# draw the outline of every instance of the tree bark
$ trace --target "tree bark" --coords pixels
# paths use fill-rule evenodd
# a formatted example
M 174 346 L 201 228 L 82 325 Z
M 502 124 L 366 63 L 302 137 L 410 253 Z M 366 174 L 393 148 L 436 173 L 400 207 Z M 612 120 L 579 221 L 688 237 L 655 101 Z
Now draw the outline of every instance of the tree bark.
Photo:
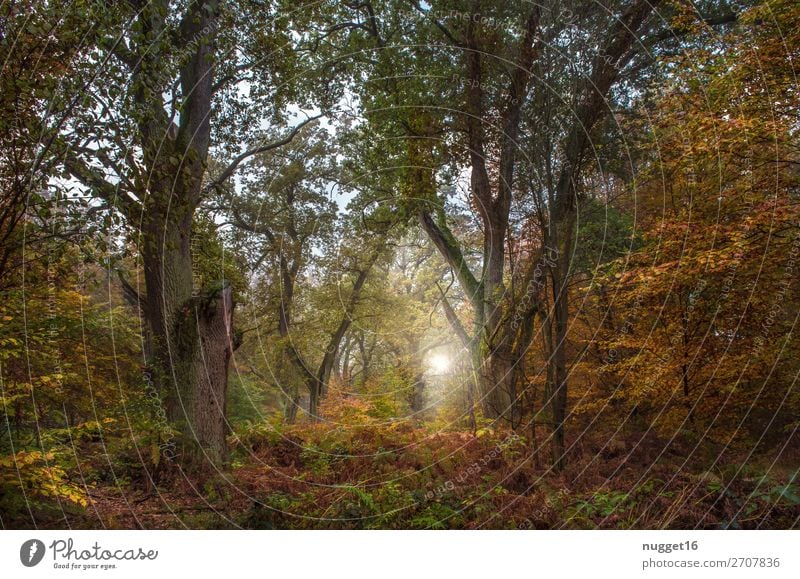
M 554 424 L 553 437 L 553 463 L 557 470 L 562 470 L 566 464 L 565 431 L 565 424 L 567 409 L 567 386 L 568 374 L 566 356 L 566 346 L 569 317 L 569 304 L 566 285 L 567 275 L 557 275 L 554 281 L 555 298 L 554 305 L 555 337 L 554 351 L 552 355 L 554 389 L 551 398 L 552 412 Z
M 176 224 L 147 223 L 145 231 L 146 237 L 142 251 L 147 297 L 146 313 L 153 343 L 151 363 L 154 378 L 164 396 L 167 418 L 179 435 L 180 462 L 185 469 L 202 470 L 211 464 L 222 468 L 227 458 L 225 404 L 228 382 L 228 364 L 234 348 L 233 329 L 233 301 L 230 287 L 225 286 L 195 295 L 192 288 L 191 221 L 189 212 Z
M 198 338 L 197 382 L 193 410 L 193 426 L 197 442 L 205 460 L 215 465 L 221 466 L 227 463 L 227 449 L 226 436 L 228 432 L 228 424 L 226 418 L 226 405 L 228 382 L 228 367 L 234 349 L 233 326 L 233 310 L 234 306 L 231 287 L 227 284 L 220 289 L 211 291 L 194 299 L 194 314 Z

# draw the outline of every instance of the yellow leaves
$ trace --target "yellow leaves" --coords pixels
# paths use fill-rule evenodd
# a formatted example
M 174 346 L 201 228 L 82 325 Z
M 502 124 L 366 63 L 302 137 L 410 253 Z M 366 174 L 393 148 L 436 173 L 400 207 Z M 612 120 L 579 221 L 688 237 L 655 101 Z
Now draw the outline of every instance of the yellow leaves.
M 54 498 L 60 499 L 64 499 L 77 505 L 84 507 L 88 505 L 87 497 L 84 491 L 77 486 L 65 480 L 66 473 L 60 467 L 50 467 L 42 469 L 42 473 L 47 482 L 42 485 L 39 490 L 40 494 Z
M 494 430 L 491 428 L 485 427 L 487 428 L 480 428 L 476 430 L 475 436 L 478 438 L 482 438 L 486 436 L 490 436 L 494 434 Z
M 85 508 L 88 504 L 87 496 L 75 487 L 70 487 L 63 491 L 62 492 L 62 497 Z
M 15 453 L 17 454 L 0 457 L 0 466 L 7 468 L 18 468 L 31 465 L 43 460 L 52 461 L 54 457 L 52 453 L 43 453 L 39 451 L 23 451 L 25 450 Z
M 5 492 L 5 487 L 24 488 L 26 493 L 47 498 L 62 499 L 83 507 L 88 505 L 87 495 L 83 489 L 69 481 L 63 468 L 56 465 L 57 461 L 53 452 L 32 451 L 22 450 L 12 455 L 0 456 L 0 465 L 3 469 L 0 473 L 0 491 Z
M 12 346 L 17 347 L 23 345 L 18 339 L 9 337 L 5 337 L 0 339 L 0 347 Z

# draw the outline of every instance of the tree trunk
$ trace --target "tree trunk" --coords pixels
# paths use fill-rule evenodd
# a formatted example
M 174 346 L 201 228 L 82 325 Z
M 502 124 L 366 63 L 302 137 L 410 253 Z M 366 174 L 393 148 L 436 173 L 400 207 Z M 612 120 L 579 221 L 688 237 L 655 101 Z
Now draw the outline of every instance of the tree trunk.
M 345 336 L 343 340 L 343 346 L 340 346 L 334 359 L 333 368 L 336 377 L 339 382 L 344 381 L 344 371 L 343 366 L 346 352 L 349 346 L 349 337 Z M 328 387 L 326 385 L 324 389 L 323 396 L 327 394 Z
M 344 383 L 350 385 L 352 376 L 351 365 L 350 363 L 352 350 L 353 342 L 352 338 L 349 338 L 345 349 L 342 361 L 341 372 L 341 378 Z
M 409 406 L 416 419 L 423 420 L 423 411 L 425 407 L 425 389 L 426 385 L 423 373 L 419 372 L 415 374 L 411 392 L 409 398 Z
M 515 378 L 514 363 L 510 352 L 506 348 L 497 347 L 484 359 L 484 415 L 488 418 L 513 422 Z
M 554 305 L 555 329 L 555 349 L 552 356 L 554 388 L 551 400 L 554 425 L 553 434 L 554 445 L 553 450 L 553 463 L 557 470 L 563 470 L 565 463 L 565 425 L 567 406 L 567 379 L 566 346 L 568 323 L 568 302 L 566 286 L 557 296 Z M 562 283 L 565 285 L 565 279 Z
M 202 470 L 209 463 L 222 467 L 227 457 L 225 410 L 229 362 L 233 349 L 233 306 L 231 289 L 226 286 L 194 296 L 192 287 L 191 218 L 189 212 L 177 223 L 147 223 L 143 229 L 145 236 L 142 253 L 147 293 L 147 314 L 153 345 L 151 363 L 155 382 L 164 396 L 167 419 L 179 434 L 179 440 L 174 441 L 184 468 Z
M 568 384 L 568 373 L 566 352 L 569 321 L 569 295 L 568 284 L 570 276 L 571 256 L 575 224 L 575 212 L 569 209 L 561 216 L 560 227 L 551 229 L 552 246 L 560 249 L 555 264 L 550 268 L 553 296 L 553 324 L 555 332 L 551 343 L 552 349 L 549 363 L 548 376 L 552 379 L 551 386 L 553 390 L 550 397 L 553 421 L 553 463 L 557 470 L 562 470 L 566 464 L 565 447 L 565 425 L 567 410 Z
M 361 292 L 366 281 L 370 270 L 381 251 L 375 250 L 370 258 L 367 265 L 359 271 L 353 286 L 351 294 L 341 320 L 337 328 L 331 336 L 317 372 L 315 383 L 309 387 L 312 392 L 312 399 L 315 405 L 311 416 L 316 417 L 318 399 L 326 394 L 331 374 L 338 357 L 341 343 L 352 322 L 352 316 L 359 301 Z
M 298 389 L 294 384 L 287 393 L 287 405 L 284 412 L 286 423 L 292 424 L 296 421 L 297 411 L 300 403 L 300 399 Z
M 308 411 L 311 416 L 315 416 L 318 399 L 315 395 L 316 388 L 314 386 L 317 378 L 311 373 L 296 347 L 290 342 L 290 338 L 286 335 L 284 346 L 284 358 L 289 366 L 293 367 L 302 378 L 303 383 L 309 388 L 309 406 Z M 286 415 L 289 422 L 293 423 L 296 417 L 300 401 L 299 387 L 293 378 L 289 387 L 290 408 Z
M 234 349 L 233 338 L 233 303 L 231 287 L 227 284 L 218 290 L 211 290 L 207 294 L 196 297 L 194 311 L 199 341 L 197 368 L 197 386 L 194 401 L 193 427 L 197 442 L 205 460 L 215 465 L 224 465 L 227 460 L 227 448 L 226 437 L 228 430 L 226 415 L 226 401 L 228 382 L 228 365 Z
M 192 274 L 190 245 L 191 224 L 188 218 L 179 223 L 150 223 L 143 226 L 142 258 L 148 305 L 146 311 L 152 336 L 153 348 L 150 363 L 154 380 L 164 399 L 167 419 L 180 434 L 179 447 L 182 454 L 186 449 L 186 443 L 192 441 L 190 423 L 195 375 L 195 358 L 191 342 L 178 346 L 183 341 L 178 316 L 181 309 L 189 306 L 192 295 Z

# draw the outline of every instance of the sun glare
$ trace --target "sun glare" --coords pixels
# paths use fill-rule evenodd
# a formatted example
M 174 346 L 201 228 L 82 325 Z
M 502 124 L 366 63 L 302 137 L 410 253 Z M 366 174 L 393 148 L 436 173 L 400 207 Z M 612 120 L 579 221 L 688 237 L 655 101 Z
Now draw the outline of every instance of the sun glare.
M 446 373 L 450 367 L 450 361 L 448 357 L 444 355 L 436 355 L 431 358 L 429 363 L 431 370 L 438 374 Z

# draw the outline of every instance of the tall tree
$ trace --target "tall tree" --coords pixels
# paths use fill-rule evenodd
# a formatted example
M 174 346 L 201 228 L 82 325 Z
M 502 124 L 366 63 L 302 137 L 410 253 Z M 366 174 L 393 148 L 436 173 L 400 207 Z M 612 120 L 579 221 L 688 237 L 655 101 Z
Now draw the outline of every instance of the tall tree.
M 278 151 L 261 154 L 252 166 L 247 183 L 241 192 L 224 196 L 221 209 L 235 229 L 234 243 L 249 254 L 253 264 L 253 280 L 266 286 L 277 329 L 283 364 L 291 368 L 309 392 L 308 414 L 316 420 L 320 399 L 325 393 L 342 340 L 349 329 L 363 289 L 373 266 L 385 251 L 384 234 L 371 232 L 356 220 L 347 218 L 337 219 L 337 204 L 331 198 L 331 191 L 339 185 L 341 169 L 335 162 L 336 149 L 330 145 L 331 135 L 325 130 L 307 128 L 289 145 Z M 311 291 L 322 294 L 316 300 L 329 299 L 329 305 L 317 304 L 316 313 L 331 312 L 331 316 L 311 318 L 324 331 L 315 333 L 318 344 L 303 338 L 305 333 L 297 329 L 298 313 L 306 314 L 299 299 L 301 281 Z M 294 422 L 299 404 L 299 393 L 293 380 L 286 380 L 289 399 L 287 418 Z M 355 233 L 359 237 L 357 244 L 348 238 Z M 304 320 L 306 327 L 312 322 Z
M 275 142 L 265 142 L 258 130 L 243 152 L 238 129 L 262 121 L 280 121 L 281 105 L 296 85 L 281 82 L 282 75 L 293 67 L 292 48 L 286 28 L 287 21 L 276 17 L 282 6 L 278 3 L 258 4 L 205 1 L 174 2 L 162 0 L 109 5 L 101 1 L 75 5 L 97 23 L 87 52 L 79 62 L 71 94 L 80 94 L 80 100 L 69 105 L 69 116 L 59 136 L 57 151 L 66 175 L 79 183 L 124 219 L 133 232 L 141 257 L 145 291 L 138 292 L 153 344 L 148 364 L 165 398 L 168 418 L 180 433 L 184 467 L 225 463 L 225 404 L 228 368 L 234 346 L 232 289 L 225 281 L 201 288 L 193 287 L 192 237 L 195 214 L 210 190 L 231 177 L 240 165 L 256 153 L 283 145 L 295 132 Z M 211 147 L 234 158 L 213 180 L 206 175 Z M 251 83 L 245 100 L 241 87 L 245 80 Z
M 535 335 L 532 326 L 538 313 L 549 320 L 552 313 L 553 336 L 551 396 L 556 463 L 563 464 L 567 382 L 567 367 L 564 346 L 569 317 L 565 283 L 569 276 L 580 176 L 601 120 L 610 114 L 613 88 L 623 76 L 636 73 L 630 66 L 646 34 L 659 26 L 652 16 L 658 2 L 614 2 L 602 7 L 595 2 L 559 3 L 471 3 L 460 12 L 447 3 L 398 2 L 406 18 L 379 14 L 378 23 L 363 16 L 377 52 L 374 82 L 365 84 L 365 109 L 384 133 L 407 141 L 405 164 L 416 169 L 410 172 L 412 211 L 457 278 L 471 309 L 470 342 L 480 383 L 484 416 L 518 424 L 521 412 L 520 361 Z M 444 179 L 466 174 L 468 181 L 465 203 L 475 218 L 473 229 L 478 231 L 479 248 L 459 236 L 448 216 L 448 187 L 442 187 Z M 534 198 L 520 176 L 519 166 L 549 166 L 552 186 Z M 564 112 L 544 133 L 527 124 L 545 103 L 556 101 Z M 543 268 L 552 293 L 552 312 L 542 308 Z M 520 214 L 530 210 L 538 200 L 539 217 L 513 220 L 515 200 Z M 411 71 L 401 76 L 385 74 L 386 69 Z M 513 283 L 509 269 L 512 258 L 516 260 Z M 546 81 L 553 76 L 558 80 L 555 86 Z

